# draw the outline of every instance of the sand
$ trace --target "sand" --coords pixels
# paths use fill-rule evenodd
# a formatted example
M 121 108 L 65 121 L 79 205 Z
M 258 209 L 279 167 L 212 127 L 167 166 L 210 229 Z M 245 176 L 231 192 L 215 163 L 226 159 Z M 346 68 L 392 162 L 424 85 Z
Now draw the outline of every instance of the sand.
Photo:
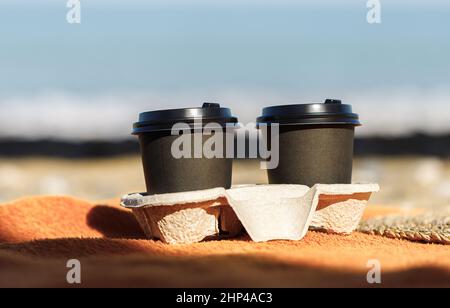
M 4 203 L 24 196 L 37 195 L 69 195 L 88 200 L 102 200 L 110 198 L 116 198 L 128 193 L 145 191 L 145 186 L 140 157 L 136 156 L 121 157 L 100 159 L 60 159 L 48 158 L 0 159 L 0 202 Z M 372 204 L 382 204 L 390 207 L 435 209 L 439 210 L 450 206 L 450 160 L 430 157 L 367 157 L 355 159 L 354 168 L 354 182 L 379 183 L 381 187 L 381 192 L 373 195 L 371 200 Z M 233 184 L 267 183 L 267 176 L 265 170 L 260 170 L 258 161 L 244 161 L 236 160 L 233 167 Z
M 68 197 L 29 197 L 0 206 L 0 287 L 70 287 L 66 280 L 67 269 L 66 264 L 69 259 L 80 259 L 82 266 L 82 287 L 318 287 L 371 287 L 366 280 L 368 259 L 378 259 L 382 266 L 382 287 L 425 286 L 450 287 L 450 250 L 449 246 L 416 243 L 356 233 L 349 236 L 332 235 L 316 232 L 309 232 L 303 241 L 274 241 L 266 243 L 252 243 L 246 235 L 234 240 L 204 242 L 196 244 L 172 246 L 145 238 L 131 212 L 119 207 L 119 200 L 93 203 Z M 365 218 L 397 212 L 401 210 L 372 206 L 365 212 Z

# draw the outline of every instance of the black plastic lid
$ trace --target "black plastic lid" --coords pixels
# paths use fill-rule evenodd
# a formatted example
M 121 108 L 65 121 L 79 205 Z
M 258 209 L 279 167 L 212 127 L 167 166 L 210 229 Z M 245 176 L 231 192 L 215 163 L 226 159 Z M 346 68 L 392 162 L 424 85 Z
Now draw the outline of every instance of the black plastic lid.
M 229 123 L 237 123 L 237 118 L 232 116 L 230 108 L 222 108 L 219 104 L 213 103 L 204 103 L 202 107 L 178 109 L 164 110 L 152 111 L 141 113 L 139 116 L 139 121 L 133 125 L 133 134 L 137 134 L 149 132 L 171 130 L 174 124 L 179 123 L 186 123 L 193 126 L 194 121 L 202 121 L 202 125 L 205 125 L 209 123 L 218 123 L 224 127 Z
M 262 116 L 257 118 L 257 124 L 265 124 L 278 123 L 281 125 L 349 125 L 360 126 L 359 117 L 358 115 L 352 112 L 352 105 L 342 104 L 341 100 L 328 99 L 323 103 L 302 104 L 274 106 L 265 108 L 264 107 Z

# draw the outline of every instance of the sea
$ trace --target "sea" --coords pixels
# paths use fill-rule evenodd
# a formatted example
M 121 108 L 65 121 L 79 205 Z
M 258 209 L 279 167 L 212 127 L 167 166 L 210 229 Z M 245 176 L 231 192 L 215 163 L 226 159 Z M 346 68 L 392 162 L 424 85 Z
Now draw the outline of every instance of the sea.
M 321 102 L 328 98 L 340 99 L 352 105 L 355 112 L 359 114 L 363 125 L 357 132 L 359 136 L 401 136 L 418 133 L 437 135 L 450 133 L 450 1 L 362 0 L 332 1 L 219 0 L 151 1 L 138 0 L 122 1 L 90 0 L 73 1 L 59 0 L 0 0 L 0 139 L 119 140 L 129 139 L 132 125 L 142 111 L 200 106 L 204 102 L 218 102 L 230 108 L 242 123 L 253 123 L 267 105 Z M 68 23 L 67 15 L 80 2 L 80 23 Z M 374 4 L 379 9 L 379 23 L 369 23 L 366 15 L 373 13 Z

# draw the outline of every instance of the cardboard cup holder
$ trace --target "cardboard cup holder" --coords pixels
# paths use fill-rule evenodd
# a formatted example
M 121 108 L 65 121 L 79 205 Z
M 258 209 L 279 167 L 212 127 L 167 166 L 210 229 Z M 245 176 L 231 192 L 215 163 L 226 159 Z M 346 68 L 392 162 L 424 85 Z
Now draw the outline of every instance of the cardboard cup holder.
M 188 244 L 208 240 L 216 240 L 237 237 L 245 229 L 253 241 L 260 242 L 275 240 L 301 240 L 310 229 L 340 234 L 351 234 L 357 227 L 372 193 L 380 191 L 378 184 L 318 184 L 310 188 L 303 185 L 244 185 L 229 189 L 219 188 L 186 192 L 150 195 L 142 194 L 130 194 L 122 198 L 121 205 L 132 210 L 145 233 L 149 239 L 158 239 L 169 244 Z

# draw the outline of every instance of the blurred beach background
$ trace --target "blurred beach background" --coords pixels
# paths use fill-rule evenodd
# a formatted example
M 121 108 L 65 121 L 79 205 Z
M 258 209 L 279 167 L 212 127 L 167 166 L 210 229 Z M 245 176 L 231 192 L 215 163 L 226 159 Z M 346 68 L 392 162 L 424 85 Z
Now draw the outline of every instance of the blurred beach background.
M 130 134 L 132 125 L 141 111 L 196 106 L 205 101 L 214 101 L 230 107 L 243 123 L 254 122 L 264 106 L 294 103 L 321 102 L 326 98 L 338 98 L 352 105 L 364 124 L 357 132 L 354 181 L 379 182 L 383 191 L 375 196 L 373 203 L 407 208 L 422 207 L 439 209 L 450 205 L 450 1 L 381 0 L 381 24 L 369 24 L 366 19 L 368 9 L 366 0 L 325 1 L 251 0 L 178 0 L 81 1 L 81 24 L 68 24 L 66 0 L 1 0 L 0 6 L 0 203 L 31 195 L 69 195 L 90 200 L 117 198 L 124 194 L 145 190 L 136 141 Z M 234 183 L 264 183 L 267 179 L 256 162 L 236 161 Z

